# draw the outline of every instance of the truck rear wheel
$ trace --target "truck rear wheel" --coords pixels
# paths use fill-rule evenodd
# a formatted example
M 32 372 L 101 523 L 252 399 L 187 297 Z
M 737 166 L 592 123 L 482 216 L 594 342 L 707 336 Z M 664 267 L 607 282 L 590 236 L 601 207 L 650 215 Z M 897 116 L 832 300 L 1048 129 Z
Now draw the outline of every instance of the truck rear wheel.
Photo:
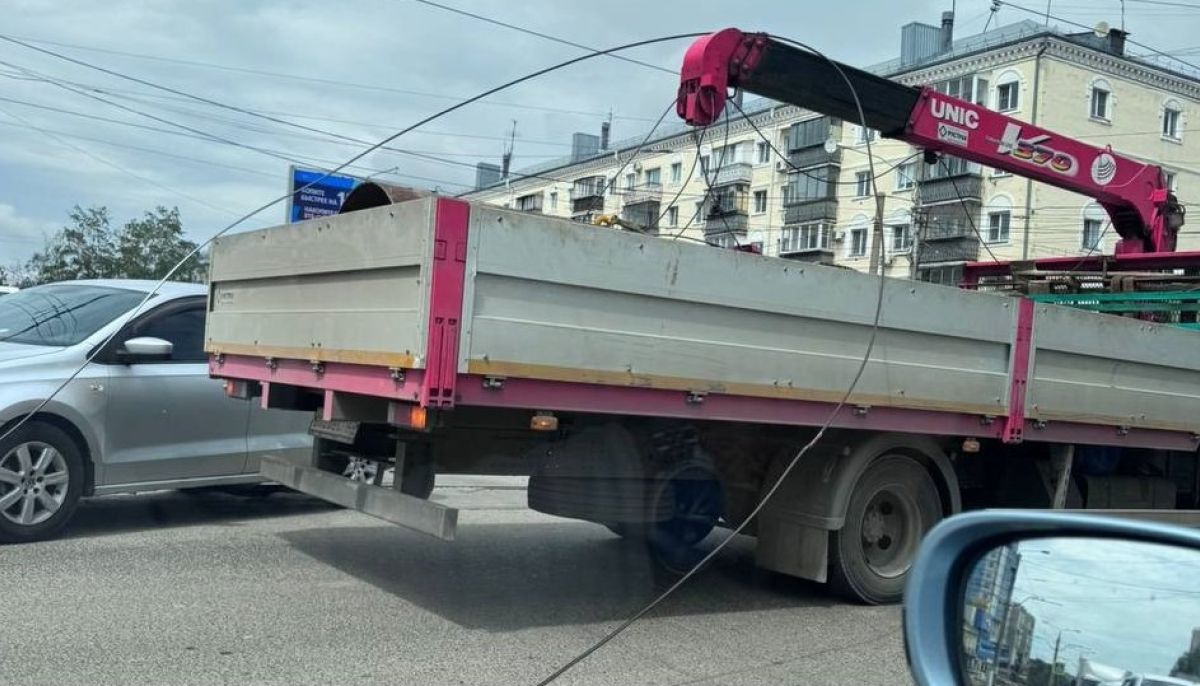
M 850 495 L 844 527 L 830 535 L 829 583 L 836 592 L 853 600 L 871 604 L 891 603 L 901 601 L 906 578 L 922 537 L 942 516 L 942 502 L 935 482 L 924 466 L 914 458 L 899 454 L 886 454 L 872 461 L 858 478 Z

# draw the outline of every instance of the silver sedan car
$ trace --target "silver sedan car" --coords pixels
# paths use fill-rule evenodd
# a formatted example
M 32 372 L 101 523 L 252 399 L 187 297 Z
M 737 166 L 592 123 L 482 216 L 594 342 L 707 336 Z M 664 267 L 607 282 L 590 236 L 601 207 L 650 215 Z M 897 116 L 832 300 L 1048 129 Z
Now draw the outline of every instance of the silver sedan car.
M 227 398 L 221 381 L 209 378 L 203 348 L 207 288 L 198 284 L 167 283 L 131 320 L 128 316 L 154 287 L 154 282 L 120 280 L 57 282 L 0 297 L 0 542 L 32 541 L 54 536 L 72 516 L 80 497 L 122 492 L 260 483 L 257 464 L 263 454 L 309 453 L 308 413 L 262 410 L 257 402 Z M 93 360 L 41 408 L 36 409 L 94 353 Z M 30 419 L 17 426 L 23 416 L 37 411 Z

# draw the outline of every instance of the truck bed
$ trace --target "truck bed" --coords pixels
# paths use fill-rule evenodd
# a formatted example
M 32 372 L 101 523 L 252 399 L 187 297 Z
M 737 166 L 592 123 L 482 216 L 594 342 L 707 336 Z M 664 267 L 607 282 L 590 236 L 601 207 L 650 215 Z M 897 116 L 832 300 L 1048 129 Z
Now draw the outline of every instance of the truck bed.
M 806 424 L 821 423 L 852 381 L 870 337 L 879 280 L 854 271 L 730 251 L 443 198 L 422 199 L 222 238 L 212 246 L 207 344 L 215 376 L 378 396 L 422 406 L 486 405 Z M 878 335 L 870 361 L 840 423 L 889 426 L 933 433 L 1193 449 L 1200 426 L 1200 350 L 1195 333 L 1152 323 L 906 280 L 887 280 Z

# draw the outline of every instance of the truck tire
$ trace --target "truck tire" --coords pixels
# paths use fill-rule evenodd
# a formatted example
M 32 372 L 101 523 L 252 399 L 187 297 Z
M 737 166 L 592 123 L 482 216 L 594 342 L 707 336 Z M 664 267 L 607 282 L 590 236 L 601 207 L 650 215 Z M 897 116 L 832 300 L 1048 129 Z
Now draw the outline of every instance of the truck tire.
M 82 453 L 77 444 L 64 431 L 53 425 L 36 421 L 28 421 L 0 443 L 0 543 L 23 543 L 52 538 L 62 529 L 74 513 L 82 493 L 85 472 Z
M 654 482 L 650 506 L 657 512 L 669 510 L 669 517 L 660 521 L 649 523 L 643 527 L 645 537 L 658 564 L 671 573 L 682 574 L 690 570 L 703 556 L 695 547 L 713 531 L 723 513 L 723 490 L 718 477 L 705 460 L 682 466 L 663 474 Z M 622 533 L 627 537 L 631 537 L 631 533 Z
M 829 556 L 829 584 L 836 593 L 855 601 L 870 604 L 894 603 L 901 600 L 907 575 L 923 535 L 942 518 L 943 508 L 937 486 L 929 472 L 918 460 L 903 454 L 885 454 L 870 462 L 856 481 L 850 495 L 844 527 L 831 533 Z

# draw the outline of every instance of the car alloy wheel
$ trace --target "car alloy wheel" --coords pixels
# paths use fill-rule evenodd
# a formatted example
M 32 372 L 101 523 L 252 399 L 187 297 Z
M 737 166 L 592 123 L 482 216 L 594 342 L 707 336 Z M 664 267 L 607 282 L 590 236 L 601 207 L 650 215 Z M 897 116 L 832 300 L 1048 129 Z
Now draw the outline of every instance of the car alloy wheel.
M 62 506 L 66 499 L 69 485 L 69 474 L 65 458 L 59 451 L 49 444 L 39 441 L 27 441 L 16 445 L 0 458 L 0 515 L 15 524 L 26 526 L 40 524 L 54 515 Z

